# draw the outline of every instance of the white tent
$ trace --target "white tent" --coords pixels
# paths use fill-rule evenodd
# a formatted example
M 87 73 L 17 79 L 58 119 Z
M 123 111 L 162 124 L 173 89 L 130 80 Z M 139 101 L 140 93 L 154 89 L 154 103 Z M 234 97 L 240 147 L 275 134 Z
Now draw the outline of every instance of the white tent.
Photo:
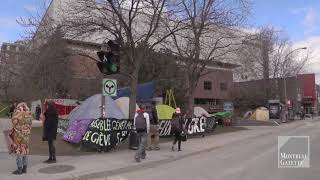
M 83 102 L 82 102 L 80 106 L 70 114 L 68 118 L 70 122 L 69 123 L 70 125 L 73 121 L 81 119 L 95 119 L 100 117 L 101 115 L 101 94 L 97 94 L 95 95 L 90 97 Z M 105 105 L 106 117 L 120 119 L 125 119 L 125 116 L 121 110 L 110 96 L 106 96 L 105 99 Z
M 204 116 L 209 117 L 210 117 L 210 115 L 206 110 L 201 107 L 194 107 L 194 114 L 196 117 L 200 117 L 204 115 Z
M 117 99 L 116 98 L 115 102 L 121 110 L 123 113 L 126 119 L 130 118 L 129 117 L 129 101 L 130 101 L 129 97 L 122 97 Z M 139 107 L 136 103 L 136 110 L 140 109 L 139 108 Z

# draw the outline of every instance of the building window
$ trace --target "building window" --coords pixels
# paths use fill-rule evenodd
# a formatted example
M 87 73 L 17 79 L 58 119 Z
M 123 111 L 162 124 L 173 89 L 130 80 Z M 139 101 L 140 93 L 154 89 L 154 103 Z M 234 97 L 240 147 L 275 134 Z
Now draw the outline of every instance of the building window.
M 204 81 L 204 90 L 211 90 L 212 88 L 212 83 L 209 81 Z
M 227 84 L 228 83 L 220 83 L 220 88 L 222 91 L 226 91 L 228 89 Z
M 214 106 L 218 104 L 218 100 L 217 99 L 203 98 L 195 98 L 194 100 L 194 104 L 199 105 L 207 105 Z
M 200 98 L 195 98 L 194 100 L 194 104 L 199 105 L 205 105 L 206 103 L 206 99 Z

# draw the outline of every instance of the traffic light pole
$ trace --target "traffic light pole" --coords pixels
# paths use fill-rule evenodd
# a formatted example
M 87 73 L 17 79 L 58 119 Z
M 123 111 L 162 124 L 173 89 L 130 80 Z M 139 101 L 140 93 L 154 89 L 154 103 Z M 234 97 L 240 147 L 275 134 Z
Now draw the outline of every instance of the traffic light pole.
M 105 79 L 107 75 L 115 74 L 119 72 L 120 66 L 120 59 L 119 55 L 120 47 L 117 43 L 111 40 L 110 40 L 106 43 L 108 44 L 103 44 L 100 51 L 97 52 L 97 56 L 99 57 L 100 61 L 101 62 L 97 62 L 97 67 L 98 65 L 99 70 L 103 75 L 103 76 Z M 105 97 L 102 92 L 101 97 L 101 116 L 102 118 L 106 117 L 106 107 L 105 109 L 106 103 L 106 97 Z M 107 47 L 107 51 L 105 51 L 104 47 Z
M 106 117 L 105 104 L 105 97 L 102 93 L 101 98 L 101 118 L 102 118 Z
M 106 99 L 104 95 L 103 94 L 102 92 L 101 95 L 101 118 L 105 118 L 106 116 L 106 112 L 105 108 L 106 104 Z M 105 75 L 102 76 L 105 78 Z

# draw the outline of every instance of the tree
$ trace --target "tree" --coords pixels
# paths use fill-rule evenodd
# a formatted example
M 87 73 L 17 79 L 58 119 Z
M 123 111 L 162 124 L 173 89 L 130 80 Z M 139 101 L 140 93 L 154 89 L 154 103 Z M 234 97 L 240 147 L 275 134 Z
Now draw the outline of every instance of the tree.
M 171 34 L 179 29 L 179 22 L 170 20 L 172 12 L 167 6 L 169 1 L 165 0 L 100 0 L 96 1 L 78 0 L 80 1 L 62 4 L 59 13 L 61 13 L 62 20 L 57 22 L 60 25 L 66 30 L 67 38 L 75 38 L 83 40 L 96 40 L 102 42 L 105 40 L 116 40 L 119 44 L 121 48 L 121 60 L 126 62 L 128 72 L 121 72 L 129 78 L 131 94 L 130 97 L 130 117 L 133 117 L 135 109 L 137 85 L 139 77 L 139 73 L 142 61 L 149 59 L 150 52 L 158 47 L 158 45 L 171 35 Z M 164 28 L 163 23 L 170 24 L 170 31 Z
M 71 51 L 68 47 L 66 42 L 63 38 L 63 34 L 58 28 L 49 38 L 46 42 L 39 46 L 39 48 L 30 48 L 23 58 L 22 60 L 23 64 L 22 74 L 21 72 L 22 83 L 21 87 L 27 87 L 20 93 L 30 99 L 37 98 L 67 98 L 69 93 L 69 83 L 71 79 L 72 75 L 72 67 L 69 58 Z
M 240 80 L 261 79 L 276 78 L 280 78 L 286 76 L 294 76 L 300 72 L 304 67 L 308 59 L 308 55 L 303 57 L 299 56 L 299 51 L 292 54 L 288 57 L 285 56 L 293 50 L 294 50 L 293 46 L 288 37 L 283 31 L 279 31 L 272 27 L 262 27 L 259 31 L 250 36 L 250 39 L 245 40 L 243 45 L 238 53 L 240 57 L 234 61 L 238 62 L 242 68 L 237 68 L 238 72 L 236 74 Z
M 9 46 L 7 50 L 7 45 L 3 44 L 4 45 L 0 52 L 0 89 L 3 93 L 3 97 L 0 97 L 2 100 L 7 102 L 16 100 L 16 98 L 13 94 L 12 92 L 14 88 L 16 81 L 16 80 L 19 75 L 19 69 L 20 71 L 19 64 L 19 60 L 21 56 L 23 53 L 23 49 L 24 45 L 23 42 L 16 42 L 14 43 L 9 45 Z
M 177 62 L 177 57 L 175 56 L 169 51 L 165 49 L 163 49 L 158 52 L 150 52 L 150 57 L 147 61 L 143 61 L 141 65 L 141 69 L 139 73 L 139 82 L 156 81 L 157 86 L 156 87 L 156 92 L 159 96 L 159 94 L 165 95 L 166 90 L 172 89 L 174 93 L 176 102 L 178 104 L 183 104 L 184 94 L 183 84 L 185 82 L 183 74 L 180 67 Z
M 227 61 L 239 47 L 243 35 L 239 28 L 246 20 L 248 13 L 249 15 L 250 3 L 245 0 L 230 1 L 222 0 L 181 0 L 170 6 L 177 12 L 176 17 L 183 22 L 184 30 L 172 33 L 172 45 L 167 48 L 174 49 L 172 50 L 175 55 L 178 56 L 181 67 L 184 71 L 185 79 L 185 87 L 186 91 L 185 96 L 187 100 L 188 108 L 192 113 L 194 97 L 194 91 L 197 85 L 199 78 L 209 72 L 205 69 L 212 63 L 218 61 Z
M 259 80 L 264 79 L 265 83 L 261 85 L 264 86 L 263 91 L 265 95 L 264 100 L 265 105 L 270 98 L 276 98 L 280 91 L 280 85 L 275 85 L 279 88 L 271 88 L 271 84 L 270 78 L 283 78 L 291 76 L 296 76 L 304 67 L 308 60 L 308 55 L 303 57 L 298 53 L 302 51 L 296 51 L 293 47 L 287 35 L 282 31 L 277 30 L 272 27 L 262 27 L 259 31 L 254 33 L 249 39 L 245 40 L 243 46 L 238 52 L 239 58 L 235 60 L 242 66 L 237 69 L 235 75 L 236 79 L 241 80 Z M 298 49 L 303 48 L 299 47 Z

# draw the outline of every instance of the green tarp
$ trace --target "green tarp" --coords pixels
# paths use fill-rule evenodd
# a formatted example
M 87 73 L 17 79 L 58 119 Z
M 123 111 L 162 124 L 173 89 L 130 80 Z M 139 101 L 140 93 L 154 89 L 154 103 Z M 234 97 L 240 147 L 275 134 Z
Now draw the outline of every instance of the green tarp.
M 232 113 L 230 112 L 217 112 L 219 113 L 215 113 L 212 115 L 218 118 L 222 118 L 222 119 L 227 117 L 231 117 L 232 115 Z
M 160 104 L 162 105 L 157 105 L 156 107 L 158 118 L 158 119 L 165 120 L 171 120 L 172 118 L 172 116 L 175 111 L 175 109 L 167 105 Z

